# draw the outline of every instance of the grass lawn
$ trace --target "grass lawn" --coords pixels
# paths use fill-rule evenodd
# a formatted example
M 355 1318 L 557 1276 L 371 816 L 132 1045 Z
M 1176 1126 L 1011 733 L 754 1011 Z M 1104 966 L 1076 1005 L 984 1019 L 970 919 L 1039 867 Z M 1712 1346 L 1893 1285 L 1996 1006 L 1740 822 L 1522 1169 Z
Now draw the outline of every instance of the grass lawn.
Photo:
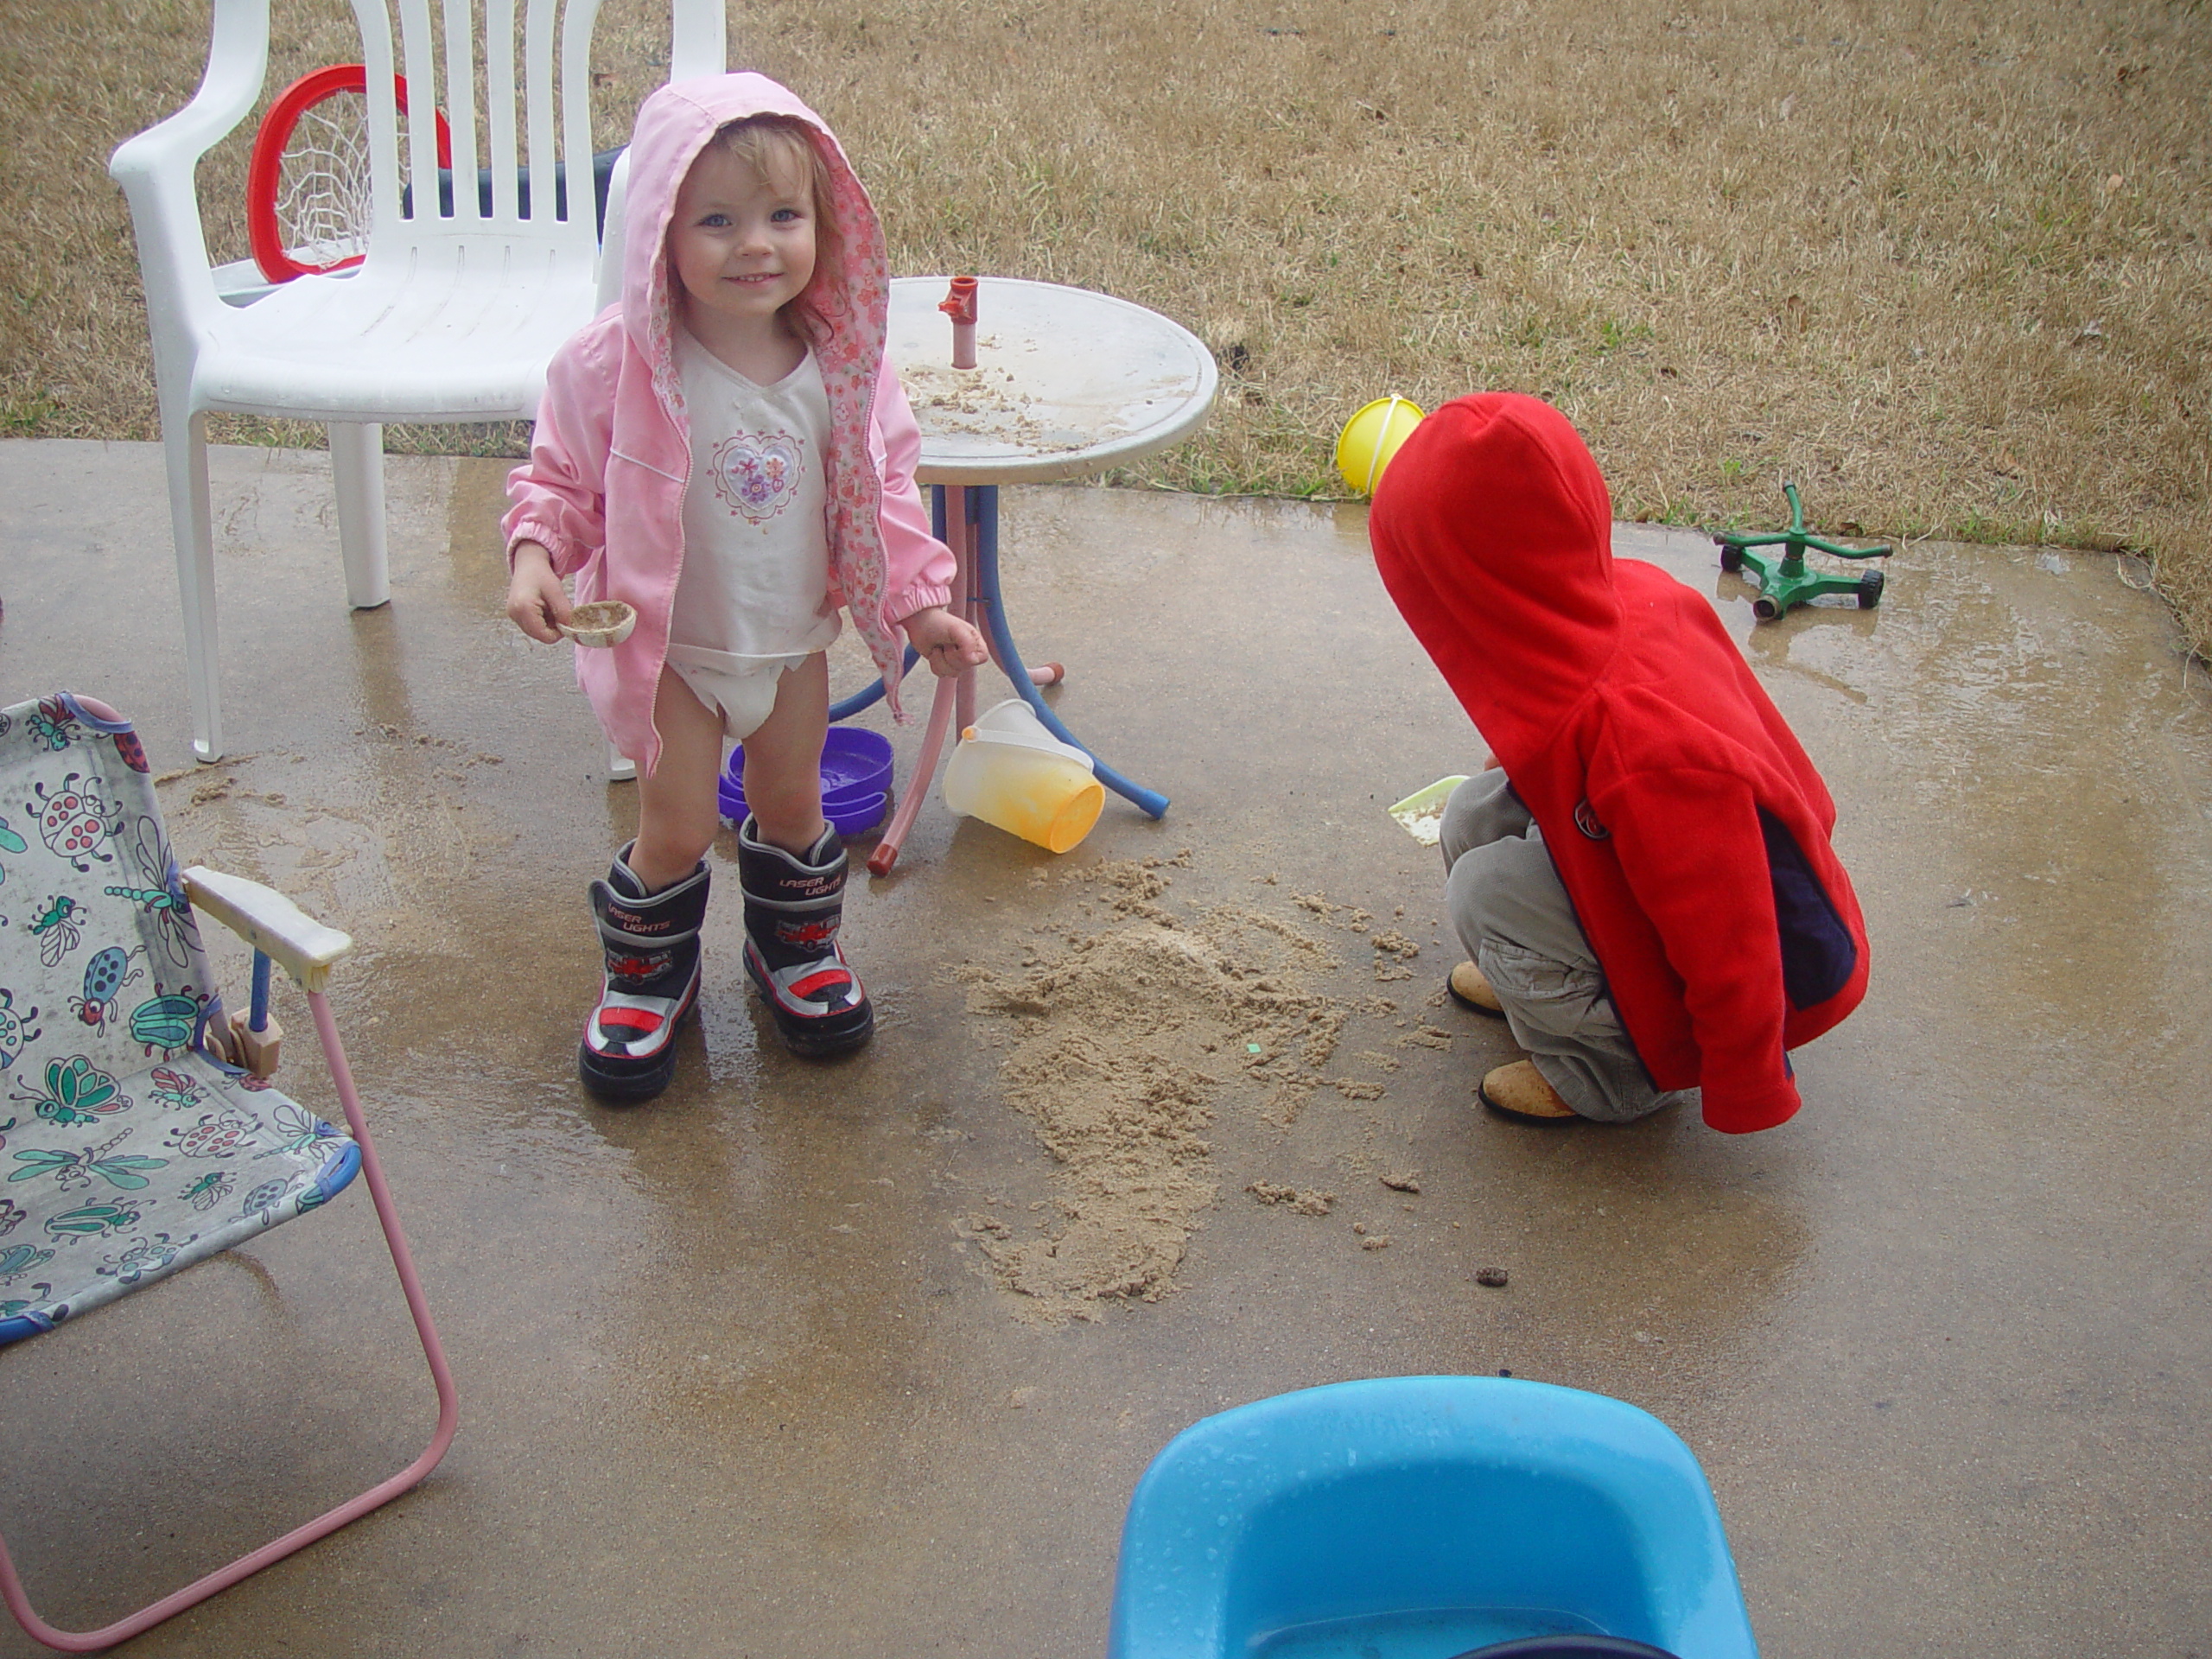
M 1104 0 L 1058 6 L 1022 0 L 763 0 L 732 10 L 732 60 L 788 80 L 837 128 L 883 212 L 898 271 L 971 270 L 1099 287 L 1165 311 L 1205 338 L 1224 368 L 1224 401 L 1205 435 L 1128 481 L 1204 491 L 1320 496 L 1341 492 L 1328 463 L 1337 426 L 1369 397 L 1395 391 L 1427 405 L 1482 387 L 1523 389 L 1557 402 L 1589 436 L 1624 517 L 1720 527 L 1778 524 L 1783 478 L 1798 481 L 1811 523 L 1830 536 L 1984 540 L 2134 550 L 2146 556 L 2200 651 L 2212 641 L 2212 8 L 2187 3 L 1773 3 L 1773 0 Z M 205 60 L 207 6 L 177 0 L 55 0 L 15 9 L 0 45 L 10 162 L 0 179 L 0 433 L 131 438 L 156 436 L 150 366 L 127 215 L 104 167 L 111 147 L 188 99 Z M 616 143 L 665 61 L 665 18 L 641 0 L 609 0 L 599 25 L 601 141 Z M 272 89 L 307 67 L 358 56 L 340 0 L 277 0 Z M 244 129 L 201 169 L 213 256 L 243 257 Z M 502 448 L 516 432 L 396 431 L 394 447 Z M 310 435 L 237 421 L 230 436 L 311 442 Z

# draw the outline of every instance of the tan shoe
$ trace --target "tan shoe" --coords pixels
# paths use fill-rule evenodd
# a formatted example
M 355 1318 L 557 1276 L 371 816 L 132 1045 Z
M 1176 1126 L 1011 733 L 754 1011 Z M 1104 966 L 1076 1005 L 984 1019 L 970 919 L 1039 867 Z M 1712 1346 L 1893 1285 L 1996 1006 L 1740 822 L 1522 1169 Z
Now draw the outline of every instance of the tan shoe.
M 1447 992 L 1457 1003 L 1471 1010 L 1494 1018 L 1504 1018 L 1503 1010 L 1496 991 L 1473 961 L 1464 961 L 1452 969 L 1447 980 Z
M 1478 1092 L 1484 1105 L 1504 1116 L 1526 1121 L 1550 1123 L 1573 1120 L 1578 1116 L 1550 1085 L 1530 1060 L 1522 1059 L 1497 1067 L 1484 1076 Z

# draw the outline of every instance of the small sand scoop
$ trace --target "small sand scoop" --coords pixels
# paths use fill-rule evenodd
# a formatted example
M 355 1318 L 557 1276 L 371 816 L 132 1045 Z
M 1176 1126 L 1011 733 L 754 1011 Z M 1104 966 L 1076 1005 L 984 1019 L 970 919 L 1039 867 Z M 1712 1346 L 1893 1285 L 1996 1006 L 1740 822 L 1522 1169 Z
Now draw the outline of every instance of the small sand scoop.
M 1453 775 L 1436 781 L 1388 808 L 1389 814 L 1421 845 L 1434 846 L 1440 843 L 1442 815 L 1451 793 L 1467 779 L 1463 775 Z
M 633 607 L 620 601 L 599 601 L 575 607 L 569 622 L 557 625 L 561 632 L 582 647 L 610 648 L 627 639 L 634 628 L 638 616 Z

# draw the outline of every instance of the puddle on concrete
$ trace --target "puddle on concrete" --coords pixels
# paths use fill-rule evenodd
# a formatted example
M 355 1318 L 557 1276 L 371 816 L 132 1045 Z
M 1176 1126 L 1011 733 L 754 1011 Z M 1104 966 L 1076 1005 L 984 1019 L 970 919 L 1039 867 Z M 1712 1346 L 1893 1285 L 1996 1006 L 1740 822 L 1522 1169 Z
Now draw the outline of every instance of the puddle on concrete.
M 1879 610 L 1820 607 L 1762 625 L 1702 537 L 1624 526 L 1618 542 L 1707 592 L 1827 776 L 1878 952 L 1867 1007 L 1799 1058 L 1807 1109 L 1783 1130 L 1738 1141 L 1675 1114 L 1615 1131 L 1533 1135 L 1471 1109 L 1472 1080 L 1510 1052 L 1498 1031 L 1441 1002 L 1440 864 L 1386 816 L 1391 801 L 1480 760 L 1479 741 L 1377 588 L 1358 510 L 1065 489 L 1008 493 L 1007 582 L 1024 647 L 1071 666 L 1059 710 L 1117 766 L 1175 798 L 1161 824 L 1116 802 L 1065 861 L 927 806 L 897 872 L 856 890 L 848 938 L 885 1011 L 878 1042 L 848 1065 L 809 1067 L 779 1051 L 744 987 L 731 890 L 709 914 L 705 1003 L 676 1089 L 643 1111 L 609 1111 L 575 1090 L 573 1049 L 597 969 L 582 892 L 634 817 L 561 654 L 520 639 L 499 613 L 497 463 L 395 463 L 394 605 L 345 613 L 321 460 L 216 453 L 234 765 L 162 785 L 181 853 L 278 880 L 361 942 L 336 981 L 340 1017 L 463 1388 L 463 1437 L 424 1490 L 149 1638 L 149 1652 L 289 1643 L 404 1650 L 429 1609 L 457 1651 L 1096 1650 L 1122 1505 L 1151 1452 L 1200 1414 L 1344 1376 L 1501 1370 L 1631 1398 L 1683 1433 L 1714 1478 L 1764 1643 L 1810 1653 L 2017 1642 L 2173 1647 L 2204 1628 L 2207 1354 L 2202 1211 L 2212 921 L 2212 702 L 2155 605 L 2101 555 L 1914 546 L 1893 559 Z M 427 1393 L 363 1206 L 353 1203 L 4 1356 L 30 1414 L 7 1440 L 25 1569 L 63 1615 L 151 1592 L 386 1472 L 417 1445 Z M 159 451 L 149 446 L 0 445 L 10 543 L 4 663 L 30 690 L 73 683 L 137 715 L 159 771 L 186 752 Z M 1136 1273 L 1058 1279 L 1038 1241 L 1076 1236 L 1087 1183 L 1110 1182 L 1151 1099 L 1168 1104 L 1166 1160 L 1129 1166 L 1173 1201 Z M 1025 1088 L 1064 1084 L 1107 1035 L 1098 1112 L 1024 1111 Z M 1108 870 L 1151 861 L 1173 880 L 1135 910 Z M 327 1105 L 309 1039 L 286 1063 L 302 1097 Z M 1318 1066 L 1299 1034 L 1349 1010 Z M 163 1463 L 164 1433 L 207 1448 L 205 1462 Z

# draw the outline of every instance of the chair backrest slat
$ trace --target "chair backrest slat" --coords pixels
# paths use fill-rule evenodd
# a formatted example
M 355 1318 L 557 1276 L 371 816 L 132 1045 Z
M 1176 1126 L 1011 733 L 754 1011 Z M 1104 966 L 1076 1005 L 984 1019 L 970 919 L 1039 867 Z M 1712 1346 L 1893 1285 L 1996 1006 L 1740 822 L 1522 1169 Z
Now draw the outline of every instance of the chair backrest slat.
M 372 181 L 371 251 L 378 241 L 399 242 L 406 236 L 400 215 L 401 186 L 397 139 L 397 129 L 393 80 L 395 67 L 390 19 L 380 0 L 353 0 L 360 37 L 365 73 Z
M 353 0 L 367 81 L 372 204 L 372 262 L 390 262 L 427 241 L 491 227 L 536 244 L 595 249 L 597 238 L 591 188 L 590 50 L 601 0 L 442 0 L 434 19 L 430 0 Z M 675 0 L 671 23 L 686 67 L 706 61 L 722 41 L 716 0 Z M 437 114 L 442 109 L 449 129 L 453 166 L 449 205 L 438 188 Z M 410 114 L 400 118 L 392 91 L 395 71 L 406 79 Z M 575 174 L 574 199 L 560 212 L 567 172 Z M 477 181 L 485 169 L 492 181 L 487 207 Z M 524 207 L 518 175 L 530 178 L 528 208 Z M 479 50 L 483 86 L 479 110 Z M 398 19 L 397 51 L 391 18 Z
M 480 221 L 486 216 L 477 192 L 464 186 L 474 175 L 478 151 L 475 105 L 475 77 L 474 60 L 475 22 L 473 0 L 442 0 L 445 46 L 445 79 L 442 103 L 449 124 L 454 176 L 451 195 L 453 217 L 462 221 Z M 428 127 L 435 141 L 435 117 L 424 111 L 420 118 L 410 113 L 410 134 Z M 486 34 L 486 53 L 494 50 L 498 36 Z M 443 205 L 435 200 L 429 211 L 440 211 Z
M 594 183 L 591 159 L 593 152 L 590 129 L 589 64 L 592 34 L 601 0 L 569 0 L 562 23 L 562 105 L 563 150 L 568 161 L 567 209 L 571 219 L 580 216 L 586 224 L 594 223 Z
M 433 35 L 427 0 L 398 0 L 402 52 L 408 86 L 410 117 L 407 124 L 407 178 L 412 192 L 412 215 L 419 229 L 439 216 L 435 112 L 443 99 L 434 57 Z
M 727 19 L 723 0 L 672 0 L 671 78 L 671 81 L 722 73 L 727 66 Z
M 486 0 L 486 12 L 487 124 L 489 142 L 486 162 L 492 171 L 493 216 L 505 224 L 518 218 L 514 60 L 516 18 L 513 0 Z
M 524 22 L 525 105 L 528 163 L 532 181 L 532 219 L 550 221 L 553 217 L 551 202 L 556 151 L 556 132 L 553 119 L 555 91 L 553 51 L 556 0 L 527 0 Z

